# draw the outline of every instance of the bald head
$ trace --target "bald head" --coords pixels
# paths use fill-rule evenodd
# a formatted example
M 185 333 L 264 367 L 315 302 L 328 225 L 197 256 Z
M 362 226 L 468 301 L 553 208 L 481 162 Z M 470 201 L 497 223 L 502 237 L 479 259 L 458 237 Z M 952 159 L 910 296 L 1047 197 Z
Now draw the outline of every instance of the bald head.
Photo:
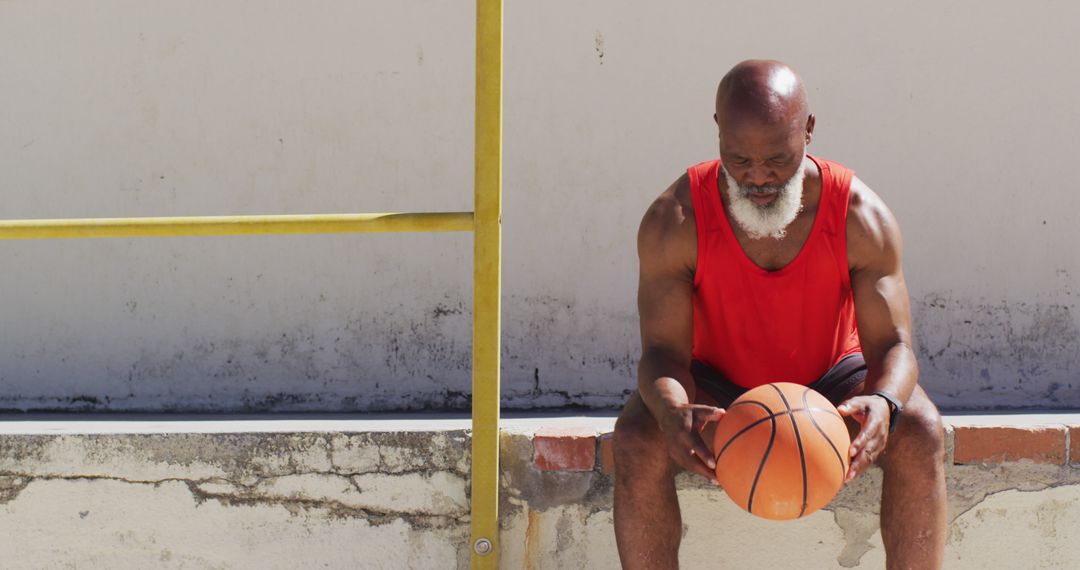
M 801 177 L 807 146 L 811 141 L 815 120 L 808 112 L 805 89 L 800 78 L 791 68 L 781 62 L 768 60 L 749 60 L 736 65 L 722 78 L 717 93 L 715 119 L 719 128 L 719 148 L 724 172 L 730 176 L 729 187 L 739 186 L 746 195 L 767 193 L 762 188 L 781 194 L 777 189 L 793 184 L 801 192 Z M 781 223 L 798 210 L 799 202 L 794 197 L 786 211 Z
M 739 123 L 748 121 L 772 125 L 786 125 L 803 127 L 809 116 L 806 94 L 801 78 L 787 64 L 772 60 L 748 60 L 738 64 L 723 77 L 717 90 L 716 105 L 717 122 L 723 127 L 726 123 Z

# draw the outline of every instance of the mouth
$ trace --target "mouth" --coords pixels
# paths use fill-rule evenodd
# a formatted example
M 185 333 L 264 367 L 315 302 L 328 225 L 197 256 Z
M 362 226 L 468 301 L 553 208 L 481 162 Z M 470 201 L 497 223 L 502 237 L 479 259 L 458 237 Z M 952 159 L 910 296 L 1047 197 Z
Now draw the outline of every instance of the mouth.
M 780 191 L 770 191 L 766 192 L 752 192 L 748 194 L 748 198 L 756 205 L 760 207 L 764 207 L 773 203 L 778 197 Z

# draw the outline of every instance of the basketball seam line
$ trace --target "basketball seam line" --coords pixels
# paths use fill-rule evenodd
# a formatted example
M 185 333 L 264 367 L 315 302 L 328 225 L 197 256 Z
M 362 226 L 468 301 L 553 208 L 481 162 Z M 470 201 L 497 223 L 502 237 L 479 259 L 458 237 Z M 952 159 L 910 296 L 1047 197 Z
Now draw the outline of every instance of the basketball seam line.
M 716 455 L 714 460 L 718 460 L 731 443 L 751 429 L 769 420 L 790 412 L 781 412 L 773 413 L 769 407 L 760 402 L 751 400 L 740 403 L 740 405 L 747 404 L 755 404 L 760 406 L 766 410 L 770 415 L 759 419 L 748 425 L 732 436 L 724 446 Z M 833 415 L 842 419 L 842 416 L 825 408 L 809 407 L 804 408 L 796 408 L 789 410 L 792 415 L 796 412 L 823 412 Z
M 844 461 L 839 451 L 831 439 L 820 426 L 816 421 L 813 414 L 809 414 L 812 424 L 815 428 L 829 444 L 837 458 L 842 472 L 841 475 L 841 481 L 846 477 L 846 470 L 844 466 Z M 809 406 L 807 399 L 807 393 L 804 393 L 803 400 L 805 405 Z
M 809 411 L 818 411 L 826 413 L 842 419 L 844 417 L 834 410 L 835 408 L 831 409 L 816 407 L 808 407 L 806 408 L 794 408 L 790 411 L 794 412 L 811 410 Z M 743 405 L 754 404 L 764 406 L 763 403 L 756 400 L 748 400 L 732 404 L 728 409 Z M 782 414 L 784 412 L 778 412 L 776 415 Z
M 758 469 L 748 497 L 747 508 L 747 512 L 753 514 L 752 508 L 754 495 L 766 462 L 770 454 L 776 435 L 776 422 L 774 414 L 769 416 L 772 423 L 771 427 L 772 429 L 769 442 L 764 453 Z M 771 409 L 761 403 L 771 415 Z
M 739 437 L 751 429 L 763 423 L 768 420 L 775 418 L 777 414 L 773 414 L 770 408 L 763 403 L 755 401 L 748 401 L 747 404 L 755 404 L 762 407 L 769 415 L 754 422 L 746 426 L 742 430 L 731 436 L 727 442 L 716 456 L 714 459 L 718 461 L 726 449 Z
M 773 389 L 779 394 L 784 405 L 792 425 L 799 453 L 802 472 L 802 476 L 803 498 L 800 512 L 797 518 L 801 518 L 805 513 L 808 497 L 808 486 L 806 465 L 805 452 L 802 445 L 800 433 L 794 415 L 785 395 L 777 386 L 773 385 Z M 805 388 L 803 394 L 809 393 L 809 388 Z

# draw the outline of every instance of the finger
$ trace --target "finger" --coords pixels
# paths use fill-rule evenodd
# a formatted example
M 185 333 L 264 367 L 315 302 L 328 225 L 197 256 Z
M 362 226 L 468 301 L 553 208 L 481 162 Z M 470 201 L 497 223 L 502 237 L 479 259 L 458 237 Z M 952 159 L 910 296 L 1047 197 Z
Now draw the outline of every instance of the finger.
M 857 437 L 851 444 L 848 451 L 849 461 L 854 461 L 855 458 L 862 450 L 864 443 L 863 439 L 861 437 Z
M 862 450 L 873 436 L 872 425 L 862 425 L 856 436 L 852 441 L 851 445 L 851 449 L 849 453 L 849 457 L 853 457 L 858 452 Z
M 841 416 L 846 417 L 850 417 L 861 424 L 865 422 L 868 416 L 868 411 L 865 405 L 856 403 L 854 404 L 847 404 L 837 408 Z
M 886 444 L 884 433 L 879 433 L 879 429 L 867 430 L 853 441 L 849 452 L 850 462 L 850 468 L 845 483 L 863 472 L 874 463 Z
M 859 458 L 853 460 L 850 465 L 847 475 L 845 479 L 845 484 L 851 481 L 855 478 L 862 473 L 865 468 L 861 459 L 862 456 L 860 454 Z
M 715 470 L 715 460 L 712 455 L 712 451 L 708 447 L 700 436 L 696 433 L 691 436 L 691 450 L 700 462 L 704 464 L 708 469 Z
M 873 442 L 880 440 L 882 435 L 879 429 L 880 422 L 877 422 L 872 419 L 861 426 L 859 433 L 852 441 L 849 451 L 849 457 L 853 458 L 859 453 L 864 451 Z M 873 447 L 878 448 L 882 446 L 880 442 Z
M 709 406 L 702 406 L 701 408 L 697 408 L 693 411 L 696 430 L 699 433 L 703 432 L 709 423 L 714 422 L 719 422 L 726 412 L 721 408 L 717 408 Z
M 726 412 L 723 408 L 719 408 L 711 406 L 701 405 L 696 405 L 691 409 L 695 419 L 702 422 L 719 421 Z
M 698 435 L 692 432 L 682 434 L 674 440 L 669 448 L 669 454 L 683 469 L 706 478 L 715 483 L 715 461 L 707 447 Z
M 864 448 L 859 450 L 857 454 L 852 456 L 847 477 L 845 483 L 850 481 L 859 475 L 863 473 L 870 464 L 868 451 Z
M 851 415 L 860 407 L 858 397 L 854 397 L 843 401 L 837 406 L 837 410 L 841 415 L 846 417 Z
M 877 448 L 867 447 L 862 449 L 860 453 L 852 459 L 847 477 L 845 483 L 850 481 L 861 474 L 873 464 L 878 454 Z
M 837 405 L 838 409 L 842 407 L 846 409 L 852 414 L 860 413 L 867 415 L 875 408 L 876 404 L 883 402 L 880 398 L 872 396 L 856 396 L 844 401 Z
M 726 414 L 726 410 L 723 408 L 719 408 L 715 407 L 710 409 L 707 416 L 707 420 L 714 422 L 720 421 L 725 414 Z
M 678 462 L 682 465 L 684 469 L 690 472 L 703 477 L 709 480 L 715 484 L 716 482 L 715 470 L 708 468 L 697 455 L 695 452 L 691 451 L 683 456 L 682 460 Z

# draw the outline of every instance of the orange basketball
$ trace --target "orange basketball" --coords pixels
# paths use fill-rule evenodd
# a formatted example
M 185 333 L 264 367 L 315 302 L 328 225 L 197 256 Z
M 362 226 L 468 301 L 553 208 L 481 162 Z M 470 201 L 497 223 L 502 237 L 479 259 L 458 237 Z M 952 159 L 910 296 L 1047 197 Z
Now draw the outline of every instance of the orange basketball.
M 848 469 L 849 434 L 843 418 L 824 396 L 805 386 L 789 383 L 774 383 L 757 387 L 745 393 L 732 404 L 717 425 L 713 447 L 716 458 L 716 475 L 727 495 L 739 506 L 754 515 L 773 520 L 795 519 L 814 512 L 827 504 L 841 488 Z

